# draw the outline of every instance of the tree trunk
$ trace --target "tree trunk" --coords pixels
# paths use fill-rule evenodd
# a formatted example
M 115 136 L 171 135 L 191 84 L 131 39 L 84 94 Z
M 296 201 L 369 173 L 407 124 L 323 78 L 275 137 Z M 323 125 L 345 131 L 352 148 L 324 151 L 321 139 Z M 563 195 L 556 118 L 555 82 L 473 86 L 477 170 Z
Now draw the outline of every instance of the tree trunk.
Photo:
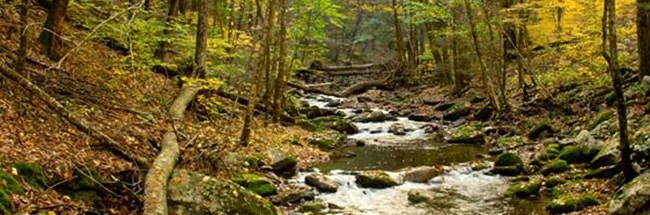
M 476 30 L 474 15 L 471 9 L 470 0 L 465 0 L 465 5 L 468 18 L 470 26 L 471 35 L 474 47 L 479 63 L 480 69 L 480 73 L 484 90 L 484 91 L 492 103 L 500 111 L 500 107 L 496 100 L 493 92 L 491 88 L 490 83 L 486 74 L 486 68 L 481 51 L 478 39 L 478 34 Z
M 631 152 L 629 144 L 627 129 L 627 120 L 626 111 L 621 79 L 621 75 L 618 66 L 618 58 L 616 24 L 615 17 L 616 19 L 615 0 L 606 0 L 605 9 L 608 19 L 607 24 L 609 25 L 602 31 L 608 31 L 609 53 L 604 49 L 604 55 L 609 64 L 609 71 L 612 76 L 615 99 L 619 125 L 619 136 L 621 155 L 622 160 L 620 164 L 622 167 L 626 181 L 632 180 L 637 174 L 633 168 L 632 165 L 630 156 Z
M 286 49 L 286 41 L 285 43 L 287 32 L 287 0 L 280 0 L 280 25 L 279 52 L 278 73 L 277 77 L 275 81 L 275 87 L 276 87 L 273 98 L 273 114 L 274 122 L 279 122 L 281 115 L 281 111 L 283 107 L 283 100 L 285 88 L 286 83 L 285 76 L 288 70 L 285 64 L 287 52 Z
M 39 39 L 42 43 L 43 53 L 53 60 L 59 60 L 62 56 L 61 50 L 62 43 L 61 39 L 63 31 L 64 24 L 66 12 L 68 6 L 69 0 L 54 0 L 53 3 L 49 9 L 48 15 Z
M 641 73 L 641 77 L 646 76 L 650 76 L 650 0 L 637 0 L 637 29 L 638 43 L 639 61 L 639 68 Z
M 392 0 L 393 18 L 394 25 L 395 31 L 395 36 L 398 54 L 398 59 L 400 63 L 405 63 L 405 58 L 404 60 L 405 54 L 405 49 L 403 39 L 402 28 L 399 20 L 398 11 L 398 7 L 397 0 Z
M 164 61 L 169 48 L 169 41 L 168 43 L 169 38 L 168 38 L 172 30 L 171 26 L 178 12 L 179 3 L 178 1 L 180 0 L 169 0 L 169 6 L 165 24 L 162 37 L 163 37 L 163 40 L 158 43 L 158 47 L 154 53 L 154 57 L 159 60 Z
M 199 6 L 199 12 L 197 25 L 197 29 L 195 49 L 195 59 L 194 63 L 195 65 L 192 77 L 205 78 L 206 76 L 206 67 L 207 47 L 207 43 L 208 19 L 209 19 L 207 10 L 208 0 L 201 0 L 202 6 Z
M 264 72 L 268 69 L 270 70 L 270 64 L 269 59 L 270 51 L 270 47 L 272 40 L 272 34 L 274 17 L 275 1 L 269 2 L 263 39 L 262 50 L 258 58 L 259 62 L 254 75 L 253 89 L 249 101 L 242 131 L 240 138 L 240 145 L 244 146 L 248 145 L 250 140 L 251 126 L 253 118 L 255 107 L 257 103 L 257 97 L 264 87 L 265 83 L 263 81 Z

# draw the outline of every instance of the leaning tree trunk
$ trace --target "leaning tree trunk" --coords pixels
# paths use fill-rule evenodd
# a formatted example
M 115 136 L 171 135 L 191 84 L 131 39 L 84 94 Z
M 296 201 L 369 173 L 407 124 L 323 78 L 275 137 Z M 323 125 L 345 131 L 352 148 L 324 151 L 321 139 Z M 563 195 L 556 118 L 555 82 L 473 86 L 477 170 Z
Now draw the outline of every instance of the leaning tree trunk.
M 61 58 L 62 54 L 60 49 L 61 43 L 60 37 L 62 36 L 65 17 L 66 12 L 69 0 L 54 0 L 53 3 L 49 9 L 48 15 L 39 39 L 42 43 L 43 53 L 49 57 L 50 59 L 57 60 Z

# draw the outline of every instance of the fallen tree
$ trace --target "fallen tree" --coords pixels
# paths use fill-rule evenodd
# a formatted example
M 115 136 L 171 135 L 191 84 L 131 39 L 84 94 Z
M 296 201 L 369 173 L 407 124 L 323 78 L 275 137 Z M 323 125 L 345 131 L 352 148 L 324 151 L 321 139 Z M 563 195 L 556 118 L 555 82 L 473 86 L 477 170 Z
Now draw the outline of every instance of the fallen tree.
M 69 122 L 78 129 L 97 140 L 115 154 L 135 163 L 140 166 L 148 168 L 151 165 L 148 159 L 135 154 L 126 149 L 120 144 L 118 142 L 102 132 L 86 124 L 66 110 L 64 106 L 40 88 L 8 66 L 4 63 L 0 63 L 0 70 L 2 71 L 2 75 L 11 80 L 19 84 L 20 87 L 35 95 L 44 102 L 60 116 Z
M 319 61 L 315 61 L 311 63 L 310 68 L 311 69 L 328 72 L 348 71 L 353 70 L 368 70 L 377 68 L 380 64 L 362 64 L 356 65 L 336 66 L 328 66 Z
M 144 214 L 168 214 L 167 199 L 167 188 L 168 180 L 174 169 L 180 155 L 180 151 L 175 129 L 164 133 L 161 147 L 161 151 L 151 166 L 147 174 L 145 182 L 145 195 Z M 181 125 L 184 117 L 185 110 L 194 99 L 200 90 L 198 86 L 188 84 L 184 86 L 179 94 L 173 102 L 169 110 L 173 125 Z
M 226 92 L 222 90 L 214 91 L 217 95 L 230 100 L 238 103 L 246 107 L 249 103 L 249 99 L 235 95 L 231 93 Z M 292 117 L 286 114 L 282 114 L 281 117 L 281 121 L 285 123 L 291 124 L 295 124 L 295 119 Z M 260 104 L 256 104 L 254 108 L 259 113 L 266 113 L 267 109 L 262 105 Z
M 390 83 L 389 79 L 386 78 L 381 80 L 375 80 L 360 82 L 351 86 L 347 87 L 346 89 L 339 93 L 337 92 L 333 92 L 317 88 L 318 87 L 322 86 L 321 84 L 307 85 L 301 83 L 295 82 L 290 81 L 286 83 L 290 86 L 303 91 L 306 93 L 313 93 L 326 95 L 330 96 L 341 97 L 347 97 L 363 93 L 372 88 L 384 89 L 389 90 L 393 87 Z

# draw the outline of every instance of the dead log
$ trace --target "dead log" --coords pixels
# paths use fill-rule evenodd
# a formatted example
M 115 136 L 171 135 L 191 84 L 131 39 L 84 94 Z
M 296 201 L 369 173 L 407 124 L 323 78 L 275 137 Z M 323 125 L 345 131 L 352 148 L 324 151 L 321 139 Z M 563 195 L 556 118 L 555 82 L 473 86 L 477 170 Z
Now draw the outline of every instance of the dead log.
M 319 89 L 315 87 L 305 85 L 300 83 L 288 81 L 287 84 L 289 86 L 302 90 L 306 93 L 313 93 L 326 95 L 339 97 L 343 97 L 342 95 L 337 93 L 331 92 L 325 90 Z
M 361 82 L 353 85 L 344 90 L 341 94 L 340 92 L 341 97 L 348 97 L 354 95 L 363 93 L 372 88 L 384 89 L 389 90 L 393 87 L 389 84 L 390 82 L 385 79 L 383 80 L 376 80 Z
M 328 72 L 346 71 L 357 70 L 368 70 L 376 68 L 379 64 L 364 64 L 356 65 L 336 66 L 329 66 L 323 65 L 320 61 L 316 61 L 311 64 L 309 69 L 313 69 Z
M 19 84 L 23 88 L 45 102 L 47 106 L 51 108 L 59 115 L 65 119 L 78 129 L 95 139 L 119 156 L 126 158 L 127 160 L 135 162 L 138 166 L 146 167 L 150 167 L 150 162 L 147 158 L 139 156 L 122 147 L 122 145 L 104 133 L 84 123 L 65 109 L 62 104 L 41 89 L 30 81 L 3 63 L 0 63 L 0 69 L 5 77 Z
M 164 134 L 161 146 L 161 151 L 153 163 L 147 174 L 145 182 L 145 190 L 144 214 L 168 214 L 167 199 L 167 188 L 168 180 L 175 167 L 180 155 L 180 150 L 175 130 L 170 130 Z M 172 104 L 169 110 L 170 115 L 174 124 L 181 125 L 184 117 L 185 110 L 194 99 L 199 91 L 199 87 L 192 85 L 186 85 L 181 91 Z

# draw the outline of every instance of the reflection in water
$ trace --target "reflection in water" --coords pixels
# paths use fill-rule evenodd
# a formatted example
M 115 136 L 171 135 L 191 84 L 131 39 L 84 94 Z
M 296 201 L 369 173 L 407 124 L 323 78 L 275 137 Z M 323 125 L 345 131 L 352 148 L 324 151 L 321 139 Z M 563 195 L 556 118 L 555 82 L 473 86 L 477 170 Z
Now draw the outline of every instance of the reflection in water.
M 326 173 L 332 170 L 340 169 L 343 170 L 364 170 L 377 169 L 393 171 L 408 167 L 438 165 L 448 165 L 475 160 L 477 155 L 483 154 L 487 152 L 486 148 L 476 145 L 443 145 L 435 146 L 431 145 L 415 147 L 389 146 L 368 145 L 363 147 L 352 147 L 341 149 L 353 152 L 358 156 L 351 158 L 342 158 L 318 165 L 317 168 Z

